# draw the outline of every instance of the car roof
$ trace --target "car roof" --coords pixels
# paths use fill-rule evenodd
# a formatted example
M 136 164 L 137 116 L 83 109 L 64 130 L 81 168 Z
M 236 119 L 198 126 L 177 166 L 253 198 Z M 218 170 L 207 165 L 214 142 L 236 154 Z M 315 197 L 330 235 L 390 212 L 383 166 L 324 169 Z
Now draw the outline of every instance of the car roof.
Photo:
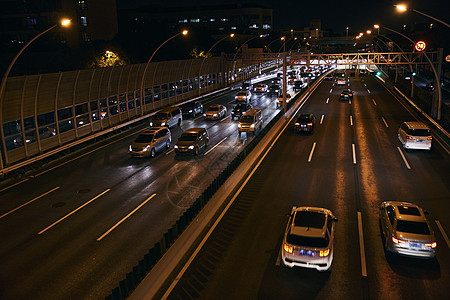
M 413 129 L 411 130 L 418 129 L 425 129 L 430 130 L 430 128 L 422 122 L 411 121 L 409 122 L 404 122 L 404 123 L 408 128 L 409 129 Z
M 151 128 L 143 130 L 143 131 L 139 133 L 142 134 L 153 134 L 163 129 L 166 129 L 166 127 L 151 127 Z
M 219 104 L 212 104 L 214 105 L 210 105 L 208 108 L 208 109 L 211 108 L 219 108 L 223 106 Z
M 260 112 L 262 110 L 258 109 L 249 109 L 251 110 L 247 110 L 245 113 L 245 115 L 254 115 Z
M 203 128 L 191 128 L 183 132 L 183 134 L 186 133 L 197 133 L 205 129 Z
M 327 215 L 333 214 L 328 209 L 315 207 L 300 207 L 292 210 L 296 214 L 292 219 L 291 227 L 290 229 L 292 234 L 301 236 L 316 237 L 324 237 L 326 232 L 327 220 Z M 304 226 L 309 224 L 312 226 Z M 306 222 L 303 225 L 302 222 Z M 301 216 L 301 218 L 296 218 Z
M 392 206 L 398 219 L 408 221 L 425 222 L 426 218 L 422 208 L 419 206 L 415 204 L 407 202 L 395 201 L 389 201 L 387 202 L 383 202 L 384 207 L 385 206 Z

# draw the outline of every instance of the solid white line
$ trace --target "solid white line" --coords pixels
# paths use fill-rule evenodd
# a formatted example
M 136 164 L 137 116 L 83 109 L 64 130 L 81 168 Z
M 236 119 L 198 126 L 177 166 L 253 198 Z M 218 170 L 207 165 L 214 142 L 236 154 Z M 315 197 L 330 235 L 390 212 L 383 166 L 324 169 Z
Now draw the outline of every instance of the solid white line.
M 195 121 L 199 120 L 199 119 L 204 117 L 202 112 L 199 116 L 193 119 Z
M 332 93 L 332 90 L 334 89 L 330 89 L 330 93 Z
M 310 153 L 308 160 L 308 162 L 311 162 L 314 151 L 316 146 L 316 142 L 314 142 L 311 150 Z
M 142 203 L 127 215 L 117 223 L 101 236 L 98 239 L 97 237 L 97 241 L 99 241 L 101 240 L 113 230 L 117 227 L 123 222 L 127 219 L 138 210 L 155 196 L 156 196 L 156 193 L 155 193 L 148 198 Z
M 357 163 L 356 159 L 356 155 L 355 144 L 352 144 L 352 148 L 353 160 L 353 164 L 356 164 Z
M 224 118 L 221 120 L 219 121 L 222 122 L 231 117 L 231 115 L 228 115 L 228 116 Z
M 384 118 L 383 116 L 382 119 L 386 127 L 389 127 L 385 119 Z
M 359 239 L 360 249 L 361 263 L 362 275 L 363 277 L 367 277 L 366 261 L 365 257 L 364 242 L 363 236 L 362 219 L 361 212 L 357 211 L 358 225 Z
M 350 125 L 353 126 L 353 120 L 351 114 L 350 117 Z
M 323 113 L 321 117 L 320 124 L 322 124 L 323 123 L 324 115 Z
M 368 93 L 371 93 L 369 89 L 367 89 Z
M 378 105 L 377 104 L 373 98 L 372 97 L 372 102 L 373 100 L 374 105 Z
M 397 147 L 398 150 L 401 156 L 402 157 L 405 164 L 408 169 L 412 169 L 411 168 L 407 160 L 406 159 L 406 158 L 400 148 L 401 147 Z
M 450 248 L 450 242 L 449 238 L 443 228 L 441 224 L 438 220 L 435 220 L 436 223 L 441 232 L 441 233 L 443 236 L 447 244 L 448 248 Z
M 47 227 L 38 233 L 39 235 L 43 233 L 49 229 L 56 225 L 62 221 L 76 212 L 92 202 L 106 193 L 110 191 L 110 189 L 108 189 L 103 192 L 87 202 L 73 211 L 68 214 L 52 224 Z
M 226 137 L 224 138 L 218 143 L 209 150 L 204 154 L 205 156 L 215 148 L 218 146 L 228 138 Z
M 326 103 L 329 103 L 330 98 L 327 98 Z
M 173 147 L 172 149 L 166 152 L 165 155 L 167 155 L 174 151 L 175 150 Z
M 6 216 L 12 213 L 29 204 L 47 195 L 60 188 L 59 186 L 55 188 L 33 199 L 27 202 L 12 210 L 0 216 L 0 220 L 1 219 Z

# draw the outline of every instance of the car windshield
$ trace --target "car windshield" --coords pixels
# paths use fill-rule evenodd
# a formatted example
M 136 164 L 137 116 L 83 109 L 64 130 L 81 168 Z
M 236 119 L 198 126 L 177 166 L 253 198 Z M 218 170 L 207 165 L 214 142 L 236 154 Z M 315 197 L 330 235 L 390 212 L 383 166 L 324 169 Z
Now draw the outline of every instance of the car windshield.
M 287 243 L 299 246 L 318 248 L 324 248 L 328 246 L 329 242 L 328 237 L 308 237 L 291 234 L 288 234 L 286 238 Z
M 208 111 L 219 111 L 219 107 L 210 107 L 209 106 Z
M 299 119 L 298 117 L 297 122 L 310 122 L 311 120 L 310 116 L 306 115 L 308 116 L 299 116 Z
M 247 92 L 238 92 L 237 96 L 246 96 L 247 94 Z
M 408 135 L 417 136 L 430 136 L 430 130 L 426 129 L 408 129 L 407 132 Z
M 244 110 L 248 107 L 247 106 L 246 104 L 240 104 L 236 105 L 234 109 L 237 110 Z
M 197 133 L 184 133 L 180 136 L 179 141 L 195 141 L 197 137 Z
M 240 120 L 241 123 L 253 123 L 253 116 L 245 115 L 243 115 Z
M 142 134 L 138 136 L 135 141 L 137 143 L 149 143 L 153 140 L 154 134 Z
M 183 105 L 182 104 L 182 108 L 187 109 L 195 108 L 195 103 L 187 103 Z
M 163 120 L 168 118 L 168 113 L 158 113 L 152 118 L 158 120 Z
M 305 227 L 322 228 L 324 228 L 323 227 L 325 223 L 325 217 L 326 217 L 324 213 L 322 213 L 311 211 L 298 211 L 295 216 L 294 222 L 295 226 Z
M 428 226 L 425 222 L 408 221 L 402 220 L 398 220 L 397 223 L 397 228 L 396 230 L 400 232 L 411 233 L 416 234 L 429 235 L 430 233 Z

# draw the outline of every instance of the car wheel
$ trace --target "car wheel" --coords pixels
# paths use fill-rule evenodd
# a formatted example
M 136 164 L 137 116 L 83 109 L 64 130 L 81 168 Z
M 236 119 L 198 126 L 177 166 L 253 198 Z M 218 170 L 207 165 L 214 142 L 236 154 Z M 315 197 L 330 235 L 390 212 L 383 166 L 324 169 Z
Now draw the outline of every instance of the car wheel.
M 178 119 L 178 126 L 181 126 L 181 119 Z
M 169 149 L 170 147 L 170 141 L 166 141 L 166 148 Z
M 195 148 L 195 155 L 198 156 L 199 152 L 199 150 L 197 146 Z
M 155 157 L 156 152 L 154 147 L 153 149 L 152 147 L 151 152 L 151 156 L 152 158 Z

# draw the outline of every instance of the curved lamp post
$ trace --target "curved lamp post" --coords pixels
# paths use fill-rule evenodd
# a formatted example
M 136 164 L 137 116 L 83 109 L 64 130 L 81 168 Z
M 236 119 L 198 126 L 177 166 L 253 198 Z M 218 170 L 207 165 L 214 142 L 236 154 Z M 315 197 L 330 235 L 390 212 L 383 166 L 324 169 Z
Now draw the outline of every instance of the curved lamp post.
M 34 37 L 24 45 L 20 51 L 18 52 L 9 65 L 2 79 L 0 87 L 0 135 L 2 139 L 2 148 L 4 153 L 7 153 L 6 145 L 4 137 L 3 122 L 3 114 L 2 110 L 3 106 L 3 95 L 6 85 L 7 78 L 13 66 L 19 57 L 30 44 L 43 35 L 48 32 L 59 26 L 66 27 L 70 26 L 72 20 L 68 19 L 62 19 L 60 22 L 43 31 Z M 3 159 L 0 159 L 0 165 L 3 169 Z
M 218 44 L 222 41 L 229 37 L 232 38 L 236 35 L 233 33 L 231 34 L 226 36 L 216 42 L 208 51 L 203 59 L 199 69 L 198 82 L 199 97 L 200 95 L 201 97 L 201 79 L 200 81 L 201 71 L 202 67 L 205 61 L 205 60 L 212 49 Z
M 400 4 L 396 5 L 394 5 L 399 12 L 411 11 L 415 12 L 424 16 L 432 19 L 450 28 L 450 25 L 447 23 L 441 20 L 429 15 L 415 9 L 409 8 L 404 5 Z
M 248 43 L 252 40 L 258 37 L 262 37 L 262 35 L 258 35 L 260 36 L 255 36 L 249 39 L 242 44 L 238 49 L 233 57 L 232 64 L 233 65 L 232 72 L 233 79 L 234 79 L 234 75 L 235 67 L 234 62 L 236 58 L 237 55 L 243 46 Z
M 437 120 L 440 120 L 441 116 L 441 107 L 442 99 L 440 82 L 439 77 L 435 68 L 433 64 L 430 59 L 426 53 L 426 52 L 422 51 L 422 52 L 430 65 L 434 74 L 435 84 L 437 88 L 437 98 L 436 113 L 435 111 L 434 113 L 432 108 L 432 113 Z M 412 43 L 413 47 L 416 44 L 413 40 L 401 33 L 392 29 L 386 27 L 382 27 L 392 32 L 400 35 Z
M 144 91 L 144 82 L 146 73 L 149 66 L 149 64 L 156 53 L 161 47 L 172 39 L 182 34 L 182 35 L 186 35 L 188 34 L 188 30 L 183 30 L 183 31 L 176 34 L 172 36 L 166 40 L 161 44 L 158 47 L 153 53 L 149 59 L 144 70 L 141 80 L 140 93 L 140 101 L 141 113 L 141 117 L 144 113 L 143 107 Z M 153 102 L 153 107 L 154 105 L 154 100 Z

